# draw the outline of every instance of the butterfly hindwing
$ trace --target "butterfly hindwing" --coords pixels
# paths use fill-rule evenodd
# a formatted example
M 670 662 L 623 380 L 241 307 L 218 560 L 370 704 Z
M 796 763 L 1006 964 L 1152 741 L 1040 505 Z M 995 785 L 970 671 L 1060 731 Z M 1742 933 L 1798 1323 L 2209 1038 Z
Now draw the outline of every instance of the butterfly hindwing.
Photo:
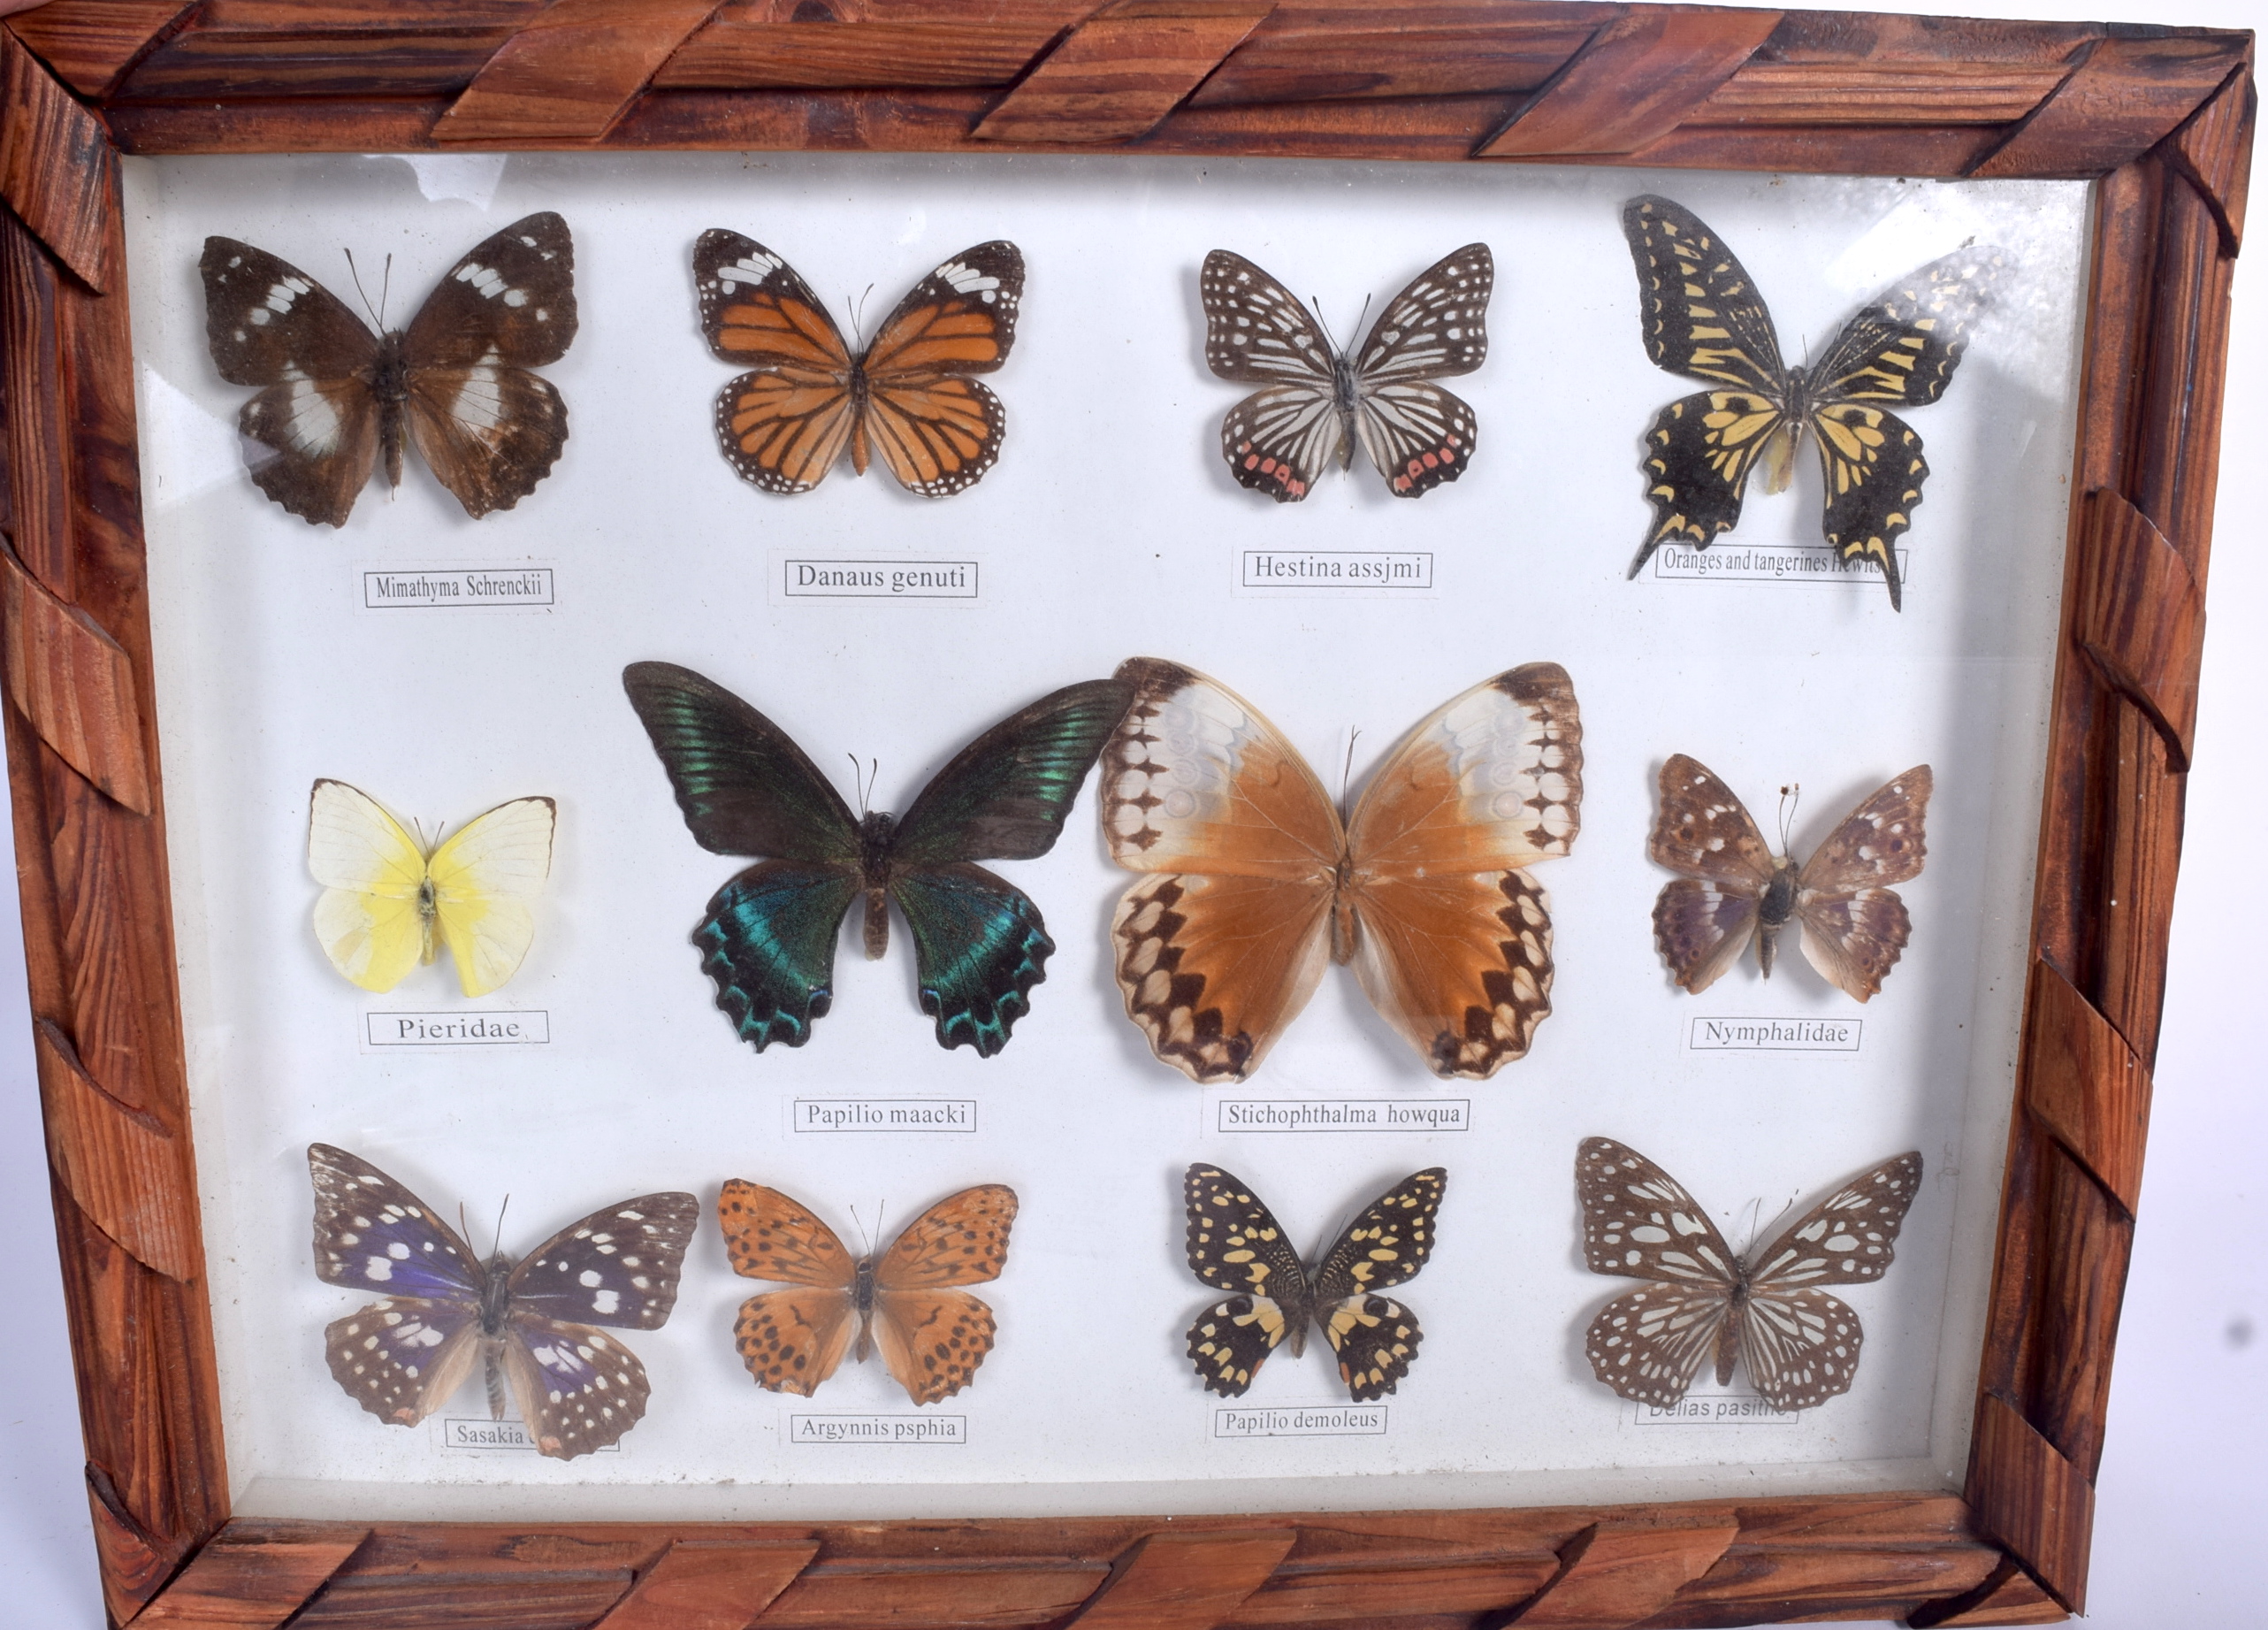
M 924 496 L 947 496 L 973 486 L 997 463 L 1006 419 L 997 396 L 971 376 L 996 371 L 1004 363 L 1013 341 L 1026 272 L 1021 253 L 1013 243 L 995 240 L 964 250 L 924 277 L 883 321 L 861 361 L 869 392 L 867 409 L 853 434 L 853 466 L 863 474 L 869 443 L 902 486 Z
M 1660 1409 L 1677 1404 L 1709 1358 L 1730 1317 L 1730 1297 L 1719 1290 L 1656 1282 L 1614 1297 L 1593 1319 L 1585 1331 L 1585 1354 L 1597 1377 L 1625 1398 Z
M 480 1305 L 477 1301 L 388 1297 L 325 1326 L 325 1364 L 342 1389 L 363 1409 L 390 1425 L 416 1425 L 438 1410 L 470 1374 L 480 1353 Z
M 1772 883 L 1776 866 L 1768 845 L 1742 801 L 1706 766 L 1681 753 L 1667 760 L 1658 776 L 1658 813 L 1649 840 L 1649 853 L 1656 863 L 1686 875 L 1662 888 L 1653 913 L 1656 945 L 1678 983 L 1693 993 L 1705 990 L 1734 964 L 1756 932 L 1760 897 Z
M 934 1018 L 940 1046 L 973 1045 L 981 1058 L 994 1056 L 1005 1046 L 1016 1022 L 1030 1011 L 1029 991 L 1045 978 L 1045 963 L 1055 949 L 1036 907 L 1024 893 L 985 869 L 973 864 L 931 865 L 898 872 L 889 893 L 904 914 L 914 943 L 918 998 L 921 1010 Z
M 917 1404 L 937 1402 L 967 1385 L 994 1344 L 997 1323 L 983 1301 L 954 1287 L 991 1281 L 1001 1273 L 1018 1205 L 1014 1192 L 1003 1184 L 985 1184 L 964 1190 L 938 1203 L 903 1230 L 875 1264 L 874 1340 L 886 1367 Z
M 311 789 L 309 851 L 310 874 L 324 889 L 316 907 L 313 926 L 325 954 L 342 976 L 364 990 L 389 991 L 424 959 L 431 946 L 418 897 L 426 877 L 425 856 L 417 840 L 374 800 L 347 784 L 322 778 Z
M 1435 1167 L 1410 1175 L 1368 1205 L 1333 1242 L 1317 1267 L 1314 1284 L 1316 1314 L 1339 1360 L 1340 1375 L 1356 1401 L 1370 1401 L 1392 1391 L 1408 1371 L 1423 1336 L 1415 1315 L 1401 1302 L 1376 1293 L 1407 1282 L 1424 1267 L 1433 1245 L 1435 1220 L 1446 1189 L 1446 1169 Z
M 1202 1312 L 1187 1332 L 1187 1350 L 1207 1389 L 1229 1397 L 1245 1393 L 1264 1360 L 1287 1336 L 1301 1346 L 1311 1298 L 1302 1259 L 1270 1209 L 1243 1181 L 1218 1167 L 1194 1164 L 1185 1173 L 1186 1252 L 1190 1269 L 1205 1285 L 1235 1293 Z
M 783 1282 L 798 1288 L 759 1295 L 743 1303 L 736 1326 L 736 1345 L 752 1376 L 765 1389 L 807 1396 L 836 1368 L 849 1348 L 856 1323 L 848 1294 L 858 1262 L 830 1228 L 795 1199 L 776 1190 L 736 1179 L 722 1184 L 717 1214 L 731 1265 L 744 1277 Z
M 728 1016 L 738 1036 L 760 1052 L 775 1041 L 795 1048 L 808 1041 L 812 1022 L 831 1008 L 833 963 L 841 921 L 860 892 L 859 873 L 845 867 L 767 860 L 737 874 L 713 896 L 691 938 L 701 953 L 701 967 L 715 985 L 714 1005 Z

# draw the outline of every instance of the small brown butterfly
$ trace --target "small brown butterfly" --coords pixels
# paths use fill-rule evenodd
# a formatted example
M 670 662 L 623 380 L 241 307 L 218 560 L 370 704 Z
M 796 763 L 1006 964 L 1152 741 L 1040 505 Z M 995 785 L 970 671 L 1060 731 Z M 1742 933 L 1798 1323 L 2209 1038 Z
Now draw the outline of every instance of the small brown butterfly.
M 306 273 L 267 251 L 231 238 L 208 237 L 200 264 L 208 308 L 207 340 L 218 371 L 230 384 L 260 387 L 238 418 L 252 478 L 278 504 L 310 523 L 342 526 L 382 454 L 390 485 L 400 486 L 405 436 L 471 517 L 513 507 L 548 474 L 567 440 L 567 410 L 556 388 L 530 370 L 561 359 L 577 332 L 571 235 L 561 216 L 547 211 L 528 216 L 485 239 L 457 261 L 405 329 L 375 334 L 348 307 Z
M 1712 771 L 1687 755 L 1676 754 L 1664 764 L 1659 777 L 1660 807 L 1648 847 L 1654 862 L 1684 875 L 1663 887 L 1653 912 L 1656 945 L 1679 985 L 1698 994 L 1727 971 L 1753 937 L 1762 974 L 1770 976 L 1780 930 L 1792 920 L 1798 926 L 1804 955 L 1822 976 L 1861 1003 L 1876 992 L 1910 937 L 1910 919 L 1900 897 L 1886 886 L 1918 876 L 1925 862 L 1924 818 L 1934 780 L 1927 764 L 1910 769 L 1871 793 L 1799 867 L 1790 854 L 1775 855 L 1742 801 Z
M 996 1322 L 987 1304 L 957 1287 L 995 1280 L 1002 1271 L 1019 1199 L 1004 1184 L 981 1184 L 948 1196 L 907 1226 L 887 1249 L 858 1258 L 805 1205 L 777 1190 L 737 1179 L 723 1184 L 717 1211 L 731 1265 L 743 1276 L 785 1282 L 796 1288 L 759 1294 L 743 1304 L 736 1327 L 737 1348 L 760 1387 L 809 1397 L 848 1354 L 860 1363 L 877 1347 L 888 1371 L 917 1405 L 936 1403 L 966 1387 L 994 1344 Z

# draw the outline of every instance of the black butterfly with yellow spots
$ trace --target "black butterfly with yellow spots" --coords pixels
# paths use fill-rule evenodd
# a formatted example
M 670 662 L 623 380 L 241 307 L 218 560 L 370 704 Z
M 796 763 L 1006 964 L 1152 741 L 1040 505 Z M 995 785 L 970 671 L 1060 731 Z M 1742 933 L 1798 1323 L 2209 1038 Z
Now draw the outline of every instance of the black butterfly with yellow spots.
M 1446 1169 L 1437 1167 L 1409 1175 L 1379 1196 L 1341 1232 L 1312 1270 L 1304 1265 L 1271 1211 L 1241 1180 L 1219 1167 L 1190 1166 L 1185 1175 L 1187 1260 L 1201 1282 L 1233 1294 L 1207 1308 L 1188 1329 L 1187 1349 L 1206 1389 L 1227 1397 L 1242 1396 L 1271 1352 L 1287 1338 L 1294 1358 L 1303 1354 L 1309 1320 L 1320 1324 L 1338 1359 L 1339 1373 L 1355 1401 L 1369 1402 L 1394 1390 L 1410 1366 L 1422 1336 L 1416 1316 L 1399 1302 L 1375 1293 L 1405 1283 L 1423 1268 L 1432 1249 L 1435 1216 L 1446 1189 Z
M 1902 600 L 1895 540 L 1907 530 L 1928 472 L 1919 436 L 1882 403 L 1910 408 L 1934 403 L 1947 387 L 2002 261 L 1998 250 L 1976 245 L 1921 267 L 1848 321 L 1816 365 L 1790 368 L 1783 361 L 1771 317 L 1743 265 L 1707 224 L 1672 200 L 1646 195 L 1626 203 L 1622 219 L 1639 279 L 1643 343 L 1654 364 L 1714 386 L 1666 405 L 1646 434 L 1644 464 L 1654 519 L 1629 572 L 1632 578 L 1664 541 L 1703 548 L 1737 524 L 1748 473 L 1760 463 L 1767 493 L 1786 488 L 1797 445 L 1808 426 L 1818 446 L 1825 490 L 1823 535 L 1844 560 L 1873 560 L 1882 570 L 1895 609 Z

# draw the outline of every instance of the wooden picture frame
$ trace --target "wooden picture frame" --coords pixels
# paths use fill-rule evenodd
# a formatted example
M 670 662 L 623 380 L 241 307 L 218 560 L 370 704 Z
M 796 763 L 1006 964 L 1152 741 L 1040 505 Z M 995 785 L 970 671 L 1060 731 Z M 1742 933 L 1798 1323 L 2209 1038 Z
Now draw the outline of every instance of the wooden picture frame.
M 2085 1607 L 2092 1489 L 2143 1149 L 2197 681 L 2232 264 L 2241 234 L 2255 103 L 2249 34 L 1529 0 L 50 0 L 0 25 L 0 366 L 5 369 L 4 715 L 41 1085 L 106 1603 L 118 1624 L 596 1626 L 793 1625 L 1711 1625 L 1867 1616 L 1936 1626 L 2045 1623 Z M 2098 188 L 2084 371 L 2021 1060 L 1968 1477 L 1962 1491 L 1563 1509 L 838 1524 L 346 1523 L 231 1519 L 191 1148 L 153 701 L 118 155 L 612 148 L 1121 152 L 1601 164 L 1929 176 L 2093 178 Z

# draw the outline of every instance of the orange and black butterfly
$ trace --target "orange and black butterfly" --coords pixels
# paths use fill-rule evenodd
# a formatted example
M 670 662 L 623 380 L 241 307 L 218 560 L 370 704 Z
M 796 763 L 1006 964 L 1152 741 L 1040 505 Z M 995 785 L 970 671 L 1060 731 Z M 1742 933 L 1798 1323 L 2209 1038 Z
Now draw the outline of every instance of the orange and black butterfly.
M 926 496 L 949 496 L 975 484 L 996 463 L 1004 429 L 1004 408 L 974 376 L 997 371 L 1012 348 L 1025 275 L 1021 252 L 1004 240 L 974 246 L 937 266 L 896 306 L 865 349 L 854 355 L 810 288 L 780 255 L 738 233 L 714 229 L 701 234 L 693 256 L 704 333 L 714 356 L 750 368 L 724 386 L 715 402 L 715 427 L 722 454 L 743 478 L 768 492 L 790 495 L 816 486 L 848 446 L 854 469 L 862 475 L 876 454 L 902 486 Z

